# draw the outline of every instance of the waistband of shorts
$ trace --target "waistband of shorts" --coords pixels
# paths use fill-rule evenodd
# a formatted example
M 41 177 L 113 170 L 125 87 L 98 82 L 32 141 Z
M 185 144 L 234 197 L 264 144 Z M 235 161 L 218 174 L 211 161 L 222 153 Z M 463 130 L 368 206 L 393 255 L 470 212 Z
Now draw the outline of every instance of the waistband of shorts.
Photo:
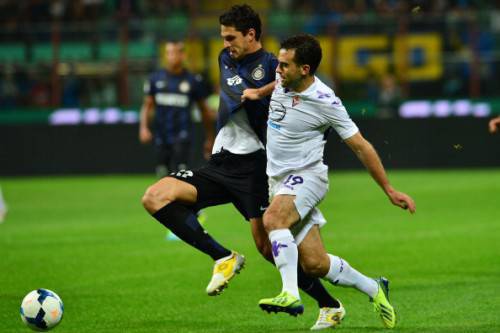
M 236 161 L 240 160 L 243 161 L 254 160 L 258 158 L 265 158 L 266 154 L 265 150 L 264 149 L 260 149 L 254 152 L 247 154 L 234 154 L 227 150 L 221 149 L 221 151 L 211 156 L 211 160 L 216 161 L 214 162 L 221 161 L 227 159 L 231 159 L 232 161 Z

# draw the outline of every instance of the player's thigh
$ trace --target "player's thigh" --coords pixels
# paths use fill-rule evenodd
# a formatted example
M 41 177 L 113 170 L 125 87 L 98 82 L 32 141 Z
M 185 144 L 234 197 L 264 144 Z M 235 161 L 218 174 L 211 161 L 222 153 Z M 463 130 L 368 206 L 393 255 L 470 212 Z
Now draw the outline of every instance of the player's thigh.
M 294 203 L 295 197 L 294 195 L 277 195 L 273 197 L 273 198 L 268 208 L 264 214 L 264 227 L 268 232 L 277 229 L 289 228 L 301 218 Z
M 197 211 L 206 207 L 214 206 L 231 202 L 231 197 L 225 186 L 225 175 L 220 173 L 217 166 L 213 163 L 209 161 L 209 163 L 197 169 L 191 170 L 181 170 L 170 175 L 172 177 L 189 184 L 195 188 L 196 192 L 196 196 L 193 201 L 189 202 L 194 204 L 190 207 L 194 210 Z
M 268 192 L 268 185 L 266 171 L 266 157 L 264 151 L 260 150 L 253 153 L 244 155 L 238 155 L 227 153 L 224 161 L 221 165 L 221 169 L 224 174 L 225 180 L 225 186 L 231 196 L 231 200 L 234 205 L 247 221 L 256 218 L 261 218 L 269 203 Z
M 147 189 L 142 200 L 146 209 L 151 212 L 155 212 L 171 202 L 177 201 L 191 205 L 195 203 L 197 198 L 197 189 L 191 184 L 172 177 L 165 177 L 156 182 Z
M 299 255 L 299 261 L 305 272 L 311 275 L 321 277 L 325 276 L 328 272 L 330 264 L 329 263 L 329 259 L 320 234 L 320 230 L 318 225 L 313 225 L 298 247 Z

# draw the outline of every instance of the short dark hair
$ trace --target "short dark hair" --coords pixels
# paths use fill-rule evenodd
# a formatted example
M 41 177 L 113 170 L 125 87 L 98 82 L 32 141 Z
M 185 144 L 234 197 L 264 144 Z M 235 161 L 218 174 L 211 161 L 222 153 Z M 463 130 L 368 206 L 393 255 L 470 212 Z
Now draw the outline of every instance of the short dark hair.
M 219 21 L 221 25 L 234 27 L 238 31 L 239 31 L 245 36 L 248 32 L 252 27 L 255 31 L 255 37 L 257 41 L 260 39 L 261 31 L 261 21 L 259 16 L 247 3 L 242 5 L 235 5 L 230 8 L 230 10 L 224 13 L 219 17 Z
M 310 74 L 313 75 L 316 71 L 321 61 L 322 57 L 322 50 L 320 45 L 317 39 L 313 36 L 309 34 L 299 34 L 288 38 L 281 42 L 280 48 L 288 50 L 295 50 L 294 61 L 296 63 L 299 65 L 306 65 L 306 64 L 310 66 Z

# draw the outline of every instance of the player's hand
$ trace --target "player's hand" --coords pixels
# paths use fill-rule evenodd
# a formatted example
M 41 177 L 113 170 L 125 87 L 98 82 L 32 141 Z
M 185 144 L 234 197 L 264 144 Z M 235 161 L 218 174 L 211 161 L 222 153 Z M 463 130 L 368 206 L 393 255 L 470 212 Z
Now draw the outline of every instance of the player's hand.
M 151 131 L 147 128 L 142 128 L 141 126 L 139 133 L 139 141 L 144 144 L 147 144 L 151 142 L 152 140 L 152 135 Z
M 492 134 L 497 132 L 500 125 L 500 117 L 496 117 L 496 118 L 491 119 L 489 123 L 489 132 L 492 133 Z
M 390 190 L 387 194 L 390 200 L 393 204 L 402 208 L 403 209 L 407 210 L 411 213 L 413 214 L 416 210 L 416 206 L 414 201 L 411 197 L 404 193 L 394 190 Z
M 214 142 L 214 140 L 212 139 L 206 139 L 203 146 L 204 150 L 203 155 L 205 159 L 205 160 L 209 160 L 209 159 L 212 154 L 212 150 Z
M 246 100 L 257 100 L 262 98 L 261 93 L 260 95 L 260 90 L 256 88 L 249 88 L 244 90 L 242 95 L 241 98 L 241 102 L 243 102 Z

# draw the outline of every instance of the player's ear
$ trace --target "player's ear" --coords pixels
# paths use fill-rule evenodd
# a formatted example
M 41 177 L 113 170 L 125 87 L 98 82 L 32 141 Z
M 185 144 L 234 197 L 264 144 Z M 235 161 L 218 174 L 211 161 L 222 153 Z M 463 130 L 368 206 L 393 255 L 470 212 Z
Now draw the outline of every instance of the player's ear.
M 255 36 L 256 34 L 255 29 L 251 28 L 250 28 L 247 33 L 247 37 L 248 36 L 250 41 L 251 41 L 255 40 Z
M 310 65 L 304 64 L 306 65 L 301 65 L 301 74 L 304 75 L 308 75 L 310 72 Z

